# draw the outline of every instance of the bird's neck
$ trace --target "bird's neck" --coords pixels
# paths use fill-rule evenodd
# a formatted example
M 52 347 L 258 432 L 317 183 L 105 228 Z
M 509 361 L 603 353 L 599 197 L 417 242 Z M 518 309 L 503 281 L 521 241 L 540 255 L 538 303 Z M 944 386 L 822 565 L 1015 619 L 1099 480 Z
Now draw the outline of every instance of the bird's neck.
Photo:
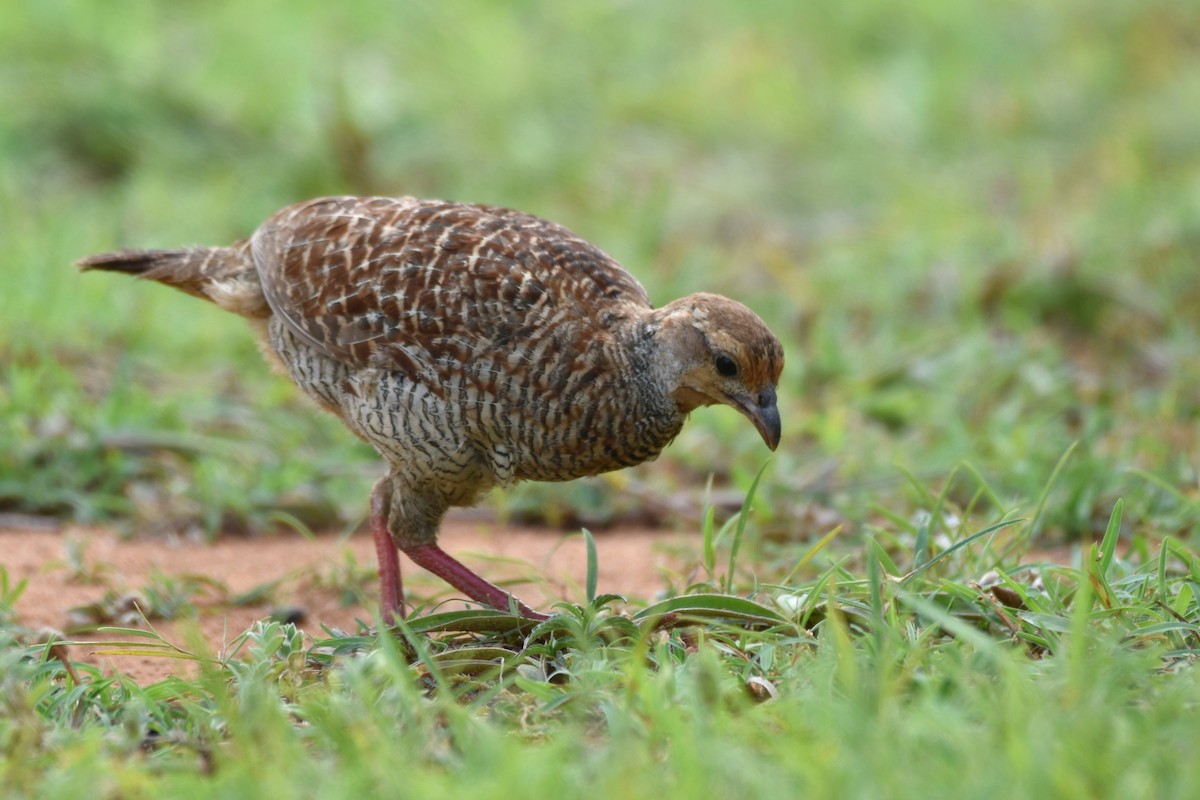
M 673 402 L 679 414 L 684 415 L 699 407 L 712 404 L 712 400 L 687 386 L 685 376 L 697 366 L 695 354 L 703 350 L 703 336 L 685 303 L 686 298 L 649 312 L 642 326 L 642 338 L 647 344 L 647 362 L 650 366 L 648 372 L 653 378 L 657 391 Z

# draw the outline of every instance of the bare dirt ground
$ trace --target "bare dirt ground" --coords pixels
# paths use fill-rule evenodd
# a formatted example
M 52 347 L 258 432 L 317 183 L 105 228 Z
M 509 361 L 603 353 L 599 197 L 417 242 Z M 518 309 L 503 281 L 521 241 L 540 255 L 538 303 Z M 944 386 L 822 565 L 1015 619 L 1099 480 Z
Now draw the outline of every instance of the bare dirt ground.
M 371 536 L 363 531 L 344 539 L 324 534 L 311 541 L 293 532 L 254 538 L 224 536 L 211 543 L 155 538 L 122 539 L 111 531 L 68 527 L 0 530 L 0 560 L 12 583 L 25 579 L 29 582 L 15 606 L 23 626 L 68 629 L 72 609 L 101 601 L 107 590 L 138 593 L 160 575 L 179 578 L 197 574 L 225 586 L 225 600 L 198 598 L 194 604 L 199 612 L 194 619 L 152 622 L 166 640 L 183 646 L 186 626 L 197 625 L 216 655 L 227 652 L 230 642 L 253 623 L 283 606 L 304 611 L 299 627 L 314 638 L 324 637 L 321 625 L 353 632 L 358 618 L 371 623 L 378 589 L 371 578 L 363 582 L 370 596 L 368 604 L 344 605 L 343 593 L 328 580 L 352 556 L 362 570 L 374 573 L 375 557 Z M 444 548 L 490 579 L 506 586 L 532 606 L 546 611 L 558 600 L 583 601 L 587 554 L 582 537 L 484 522 L 447 520 L 439 540 Z M 663 570 L 687 569 L 695 560 L 697 537 L 652 529 L 628 528 L 598 533 L 599 590 L 648 600 L 664 587 Z M 193 672 L 196 663 L 161 657 L 95 655 L 96 647 L 74 645 L 71 659 L 99 665 L 107 672 L 122 672 L 144 685 L 174 674 Z M 438 611 L 462 606 L 451 588 L 401 557 L 407 595 L 422 600 L 445 601 Z M 280 583 L 268 601 L 233 608 L 226 599 L 275 581 Z M 96 579 L 90 580 L 68 565 L 66 542 L 72 536 L 86 547 L 83 562 Z M 104 634 L 74 634 L 73 639 L 104 640 Z

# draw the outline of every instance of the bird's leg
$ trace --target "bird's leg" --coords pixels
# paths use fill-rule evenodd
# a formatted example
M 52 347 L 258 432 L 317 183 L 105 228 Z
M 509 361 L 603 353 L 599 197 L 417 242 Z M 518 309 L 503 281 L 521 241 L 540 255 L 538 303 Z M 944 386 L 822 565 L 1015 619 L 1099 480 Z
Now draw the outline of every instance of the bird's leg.
M 403 617 L 403 595 L 398 550 L 388 530 L 388 519 L 391 496 L 391 484 L 386 476 L 376 484 L 371 494 L 370 509 L 370 525 L 376 549 L 381 590 L 380 606 L 382 622 L 386 625 L 393 625 L 397 616 Z
M 439 577 L 472 599 L 490 607 L 505 611 L 509 610 L 511 602 L 522 617 L 534 620 L 545 620 L 549 617 L 533 610 L 509 593 L 486 581 L 443 550 L 434 542 L 406 545 L 403 550 L 415 563 Z

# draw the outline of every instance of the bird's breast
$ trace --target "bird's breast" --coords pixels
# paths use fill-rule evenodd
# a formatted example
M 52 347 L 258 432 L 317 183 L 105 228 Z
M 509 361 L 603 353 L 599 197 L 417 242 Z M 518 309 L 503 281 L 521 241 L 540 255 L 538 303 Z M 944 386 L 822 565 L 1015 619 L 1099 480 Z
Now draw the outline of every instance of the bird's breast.
M 269 324 L 270 342 L 298 386 L 336 414 L 414 485 L 438 486 L 452 504 L 469 504 L 490 487 L 525 480 L 561 481 L 606 472 L 653 459 L 678 433 L 684 420 L 672 400 L 657 391 L 640 359 L 609 342 L 580 346 L 566 335 L 487 352 L 454 353 L 452 358 L 432 360 L 429 373 L 410 374 L 389 369 L 353 367 L 324 355 L 294 334 L 281 320 Z

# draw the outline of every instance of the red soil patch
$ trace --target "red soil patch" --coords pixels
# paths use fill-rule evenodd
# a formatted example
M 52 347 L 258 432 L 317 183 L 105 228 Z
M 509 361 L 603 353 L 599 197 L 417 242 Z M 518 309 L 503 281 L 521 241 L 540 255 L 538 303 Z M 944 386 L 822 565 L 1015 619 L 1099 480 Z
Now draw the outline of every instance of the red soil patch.
M 121 539 L 108 530 L 67 529 L 63 530 L 0 530 L 0 560 L 13 582 L 28 578 L 28 585 L 15 606 L 23 626 L 65 629 L 71 608 L 100 601 L 107 589 L 141 591 L 156 570 L 167 576 L 200 575 L 223 583 L 231 597 L 276 580 L 282 583 L 268 602 L 246 606 L 198 602 L 199 616 L 195 621 L 160 621 L 152 624 L 169 642 L 184 645 L 183 626 L 197 624 L 215 654 L 222 654 L 233 639 L 279 606 L 295 606 L 306 612 L 299 627 L 312 637 L 323 638 L 322 625 L 354 632 L 356 619 L 373 620 L 374 606 L 343 606 L 339 592 L 312 580 L 345 562 L 347 548 L 360 566 L 374 569 L 375 559 L 371 537 L 363 532 L 342 540 L 333 535 L 318 536 L 314 542 L 292 533 L 257 538 L 221 537 L 214 543 L 145 538 Z M 447 550 L 495 582 L 520 579 L 506 585 L 533 607 L 546 611 L 558 600 L 583 601 L 587 558 L 583 539 L 540 530 L 451 520 L 444 525 L 439 541 Z M 684 566 L 692 561 L 679 555 L 700 545 L 695 537 L 649 529 L 626 529 L 598 533 L 599 590 L 648 600 L 664 587 L 663 568 Z M 71 659 L 101 665 L 107 672 L 120 672 L 143 684 L 196 669 L 193 662 L 160 657 L 97 656 L 86 647 L 74 646 Z M 410 599 L 447 601 L 439 611 L 459 606 L 452 588 L 402 558 L 406 590 Z M 85 565 L 102 567 L 102 584 L 73 578 L 65 560 L 65 536 L 78 536 L 86 541 Z M 86 633 L 71 638 L 101 641 L 104 635 Z M 378 590 L 373 581 L 366 582 L 373 605 Z

